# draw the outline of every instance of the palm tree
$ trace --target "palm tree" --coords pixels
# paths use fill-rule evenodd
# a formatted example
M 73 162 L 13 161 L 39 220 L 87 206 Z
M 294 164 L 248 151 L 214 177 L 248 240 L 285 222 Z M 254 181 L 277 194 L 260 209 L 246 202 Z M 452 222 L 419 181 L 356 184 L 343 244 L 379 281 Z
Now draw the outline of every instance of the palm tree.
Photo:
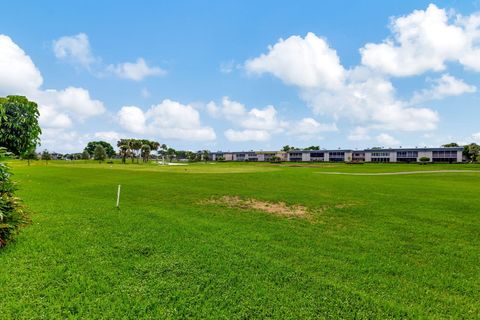
M 146 163 L 149 161 L 150 151 L 151 153 L 151 148 L 149 144 L 143 144 L 141 147 L 141 155 L 144 163 Z
M 168 148 L 166 154 L 167 152 L 168 159 L 169 157 L 169 162 L 171 162 L 173 158 L 174 158 L 176 154 L 176 150 L 172 148 Z
M 142 141 L 140 140 L 135 139 L 131 139 L 130 144 L 130 149 L 134 151 L 133 153 L 132 151 L 132 164 L 135 157 L 136 159 L 137 157 L 137 164 L 138 162 L 138 158 L 137 156 L 139 152 L 142 147 Z
M 130 147 L 129 142 L 131 140 L 127 139 L 120 139 L 117 143 L 117 147 L 118 147 L 120 151 L 120 155 L 122 156 L 122 163 L 124 163 L 126 162 L 126 158 L 129 154 Z
M 149 144 L 152 152 L 153 151 L 157 151 L 160 146 L 160 143 L 155 141 L 150 141 Z
M 203 158 L 203 159 L 205 162 L 206 164 L 209 159 L 210 152 L 207 150 L 203 150 L 202 154 Z

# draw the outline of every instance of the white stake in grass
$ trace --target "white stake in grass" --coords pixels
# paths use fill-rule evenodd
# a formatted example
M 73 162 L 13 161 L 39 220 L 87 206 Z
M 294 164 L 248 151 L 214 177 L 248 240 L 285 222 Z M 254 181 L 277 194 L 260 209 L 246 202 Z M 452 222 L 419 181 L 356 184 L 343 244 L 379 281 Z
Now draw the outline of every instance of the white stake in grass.
M 121 189 L 121 185 L 118 185 L 117 197 L 116 206 L 118 208 L 119 208 L 120 194 Z

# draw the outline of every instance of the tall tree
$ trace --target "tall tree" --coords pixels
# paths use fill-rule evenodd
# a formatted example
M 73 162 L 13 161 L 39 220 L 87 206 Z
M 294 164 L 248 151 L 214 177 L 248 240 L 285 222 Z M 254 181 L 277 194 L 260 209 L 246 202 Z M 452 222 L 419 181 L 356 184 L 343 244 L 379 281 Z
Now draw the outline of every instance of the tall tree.
M 107 158 L 107 154 L 105 149 L 102 145 L 98 144 L 97 144 L 94 151 L 94 160 L 96 160 L 100 162 L 102 162 Z
M 117 143 L 117 147 L 119 148 L 119 152 L 122 158 L 122 163 L 126 163 L 126 159 L 129 155 L 130 149 L 130 143 L 129 139 L 120 139 Z
M 42 152 L 41 157 L 42 158 L 40 159 L 45 160 L 46 164 L 48 164 L 48 161 L 52 159 L 52 157 L 50 153 L 46 149 Z
M 89 160 L 90 158 L 91 157 L 89 152 L 85 149 L 82 153 L 81 155 L 81 159 L 85 160 Z
M 448 143 L 441 146 L 443 147 L 458 147 L 460 146 L 456 143 L 454 142 L 450 142 L 452 143 Z
M 142 141 L 137 139 L 131 139 L 130 144 L 130 148 L 133 152 L 132 153 L 133 157 L 132 158 L 132 164 L 135 157 L 136 159 L 137 157 L 137 164 L 138 162 L 138 155 L 140 150 L 142 146 Z
M 202 155 L 203 159 L 205 162 L 206 164 L 210 159 L 210 152 L 207 150 L 203 150 Z
M 479 145 L 475 143 L 471 143 L 471 144 L 464 146 L 463 154 L 466 158 L 468 160 L 471 162 L 480 161 L 480 147 Z
M 22 158 L 27 160 L 29 166 L 31 160 L 38 160 L 38 156 L 35 149 L 31 149 L 31 150 L 26 152 L 22 157 Z
M 142 160 L 144 163 L 148 163 L 151 151 L 151 148 L 149 144 L 147 143 L 145 144 L 143 144 L 141 148 L 141 152 Z
M 91 157 L 92 156 L 94 155 L 94 151 L 97 145 L 101 145 L 105 150 L 108 157 L 110 158 L 114 157 L 116 153 L 113 147 L 110 143 L 103 141 L 90 141 L 85 148 L 85 151 L 86 149 L 89 153 Z
M 5 98 L 0 98 L 0 146 L 17 155 L 22 156 L 34 150 L 39 143 L 39 136 L 42 132 L 38 122 L 39 113 L 37 104 L 22 96 L 8 96 Z
M 167 156 L 169 160 L 170 163 L 172 160 L 176 155 L 176 150 L 172 148 L 168 148 L 166 152 Z

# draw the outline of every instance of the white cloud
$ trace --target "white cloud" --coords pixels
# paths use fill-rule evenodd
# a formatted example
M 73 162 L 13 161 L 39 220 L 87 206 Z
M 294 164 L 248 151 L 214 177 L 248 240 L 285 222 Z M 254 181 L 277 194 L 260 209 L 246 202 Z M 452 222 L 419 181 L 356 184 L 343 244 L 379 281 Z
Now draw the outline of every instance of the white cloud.
M 364 126 L 373 126 L 384 129 L 409 131 L 420 130 L 434 130 L 438 121 L 438 114 L 432 109 L 407 107 L 407 103 L 397 99 L 394 87 L 389 80 L 368 68 L 362 66 L 347 70 L 342 67 L 336 55 L 334 59 L 325 59 L 325 51 L 334 54 L 333 50 L 326 47 L 327 43 L 310 32 L 304 39 L 298 36 L 290 37 L 285 41 L 281 40 L 271 48 L 268 54 L 246 62 L 247 70 L 253 70 L 271 73 L 287 83 L 297 85 L 300 90 L 300 96 L 313 110 L 317 114 L 330 116 L 335 119 L 348 118 Z M 323 45 L 316 44 L 323 50 L 306 50 L 314 43 L 319 42 Z M 314 70 L 316 75 L 307 75 Z M 315 66 L 306 66 L 305 64 L 315 64 Z M 321 76 L 325 74 L 337 76 Z
M 78 152 L 82 150 L 91 139 L 90 135 L 84 134 L 80 134 L 74 130 L 67 130 L 60 128 L 42 128 L 42 133 L 41 138 L 42 146 L 37 150 L 42 150 L 46 149 L 50 151 L 61 152 L 65 153 Z
M 277 118 L 277 111 L 274 106 L 269 105 L 264 108 L 253 108 L 249 109 L 242 103 L 234 101 L 227 97 L 223 97 L 221 103 L 217 104 L 211 100 L 206 106 L 206 110 L 212 117 L 219 118 L 224 118 L 242 129 L 238 130 L 230 129 L 225 132 L 225 136 L 231 141 L 264 141 L 270 139 L 271 134 L 283 132 L 288 123 Z
M 480 143 L 480 132 L 472 134 L 472 138 L 476 143 Z
M 105 67 L 100 64 L 101 60 L 99 57 L 95 57 L 92 52 L 88 37 L 85 33 L 80 33 L 73 36 L 65 36 L 53 41 L 53 52 L 58 59 L 72 63 L 82 67 L 90 71 L 97 76 L 102 76 L 106 73 L 109 74 L 113 74 L 121 78 L 137 81 L 140 81 L 149 76 L 156 76 L 166 74 L 166 71 L 159 67 L 149 66 L 144 59 L 140 57 L 134 62 L 125 62 L 114 65 L 112 64 Z M 92 70 L 92 65 L 97 62 L 96 70 Z
M 55 108 L 49 105 L 39 105 L 39 111 L 40 115 L 39 120 L 41 127 L 60 128 L 67 128 L 72 126 L 72 120 L 67 114 L 58 112 Z
M 225 137 L 230 141 L 236 142 L 257 141 L 266 141 L 270 139 L 270 135 L 268 131 L 264 130 L 237 130 L 229 129 L 224 132 Z
M 94 137 L 97 139 L 108 142 L 112 144 L 112 146 L 115 146 L 117 141 L 120 140 L 121 136 L 118 132 L 114 131 L 101 131 L 103 132 L 98 132 L 94 133 Z
M 243 120 L 240 121 L 240 126 L 244 128 L 250 129 L 269 130 L 276 130 L 280 129 L 281 125 L 277 118 L 277 112 L 274 106 L 269 105 L 263 109 L 254 108 L 249 111 L 248 112 Z
M 228 74 L 239 68 L 239 67 L 235 62 L 234 60 L 229 60 L 231 61 L 221 63 L 220 66 L 220 72 L 226 74 Z
M 123 106 L 117 114 L 119 123 L 121 127 L 122 127 L 128 131 L 134 133 L 144 133 L 146 130 L 146 117 L 143 111 L 139 108 L 135 106 Z
M 42 128 L 51 128 L 58 129 L 71 127 L 76 119 L 81 120 L 89 117 L 96 116 L 103 113 L 105 109 L 102 102 L 91 98 L 89 92 L 85 89 L 81 88 L 71 87 L 61 90 L 42 90 L 43 79 L 40 72 L 36 67 L 30 57 L 7 36 L 0 34 L 0 94 L 5 95 L 18 94 L 25 95 L 30 99 L 37 102 L 39 107 L 40 116 L 39 120 Z
M 389 75 L 401 77 L 421 74 L 427 71 L 442 71 L 446 69 L 446 63 L 450 61 L 457 62 L 473 70 L 480 71 L 480 63 L 478 57 L 480 53 L 479 43 L 480 37 L 480 17 L 478 13 L 466 17 L 449 15 L 446 10 L 438 8 L 435 4 L 430 4 L 426 10 L 415 10 L 411 14 L 393 19 L 391 25 L 392 37 L 378 44 L 368 43 L 361 49 L 362 61 L 364 65 Z
M 141 109 L 135 106 L 125 106 L 121 108 L 117 115 L 119 123 L 123 128 L 131 132 L 141 134 L 156 135 L 162 138 L 169 139 L 207 141 L 216 139 L 214 130 L 210 127 L 206 127 L 201 125 L 199 112 L 190 105 L 184 105 L 178 102 L 166 99 L 159 104 L 153 106 L 144 113 Z
M 35 66 L 31 59 L 18 45 L 14 43 L 10 37 L 0 34 L 0 95 L 29 94 L 36 91 L 44 82 L 39 70 Z
M 223 117 L 231 121 L 238 121 L 240 117 L 244 117 L 247 113 L 247 108 L 242 104 L 236 101 L 232 101 L 229 97 L 223 97 L 220 105 L 218 105 L 212 101 L 207 104 L 207 112 L 213 117 Z
M 64 36 L 58 39 L 53 41 L 53 50 L 56 57 L 62 60 L 68 61 L 79 65 L 88 69 L 92 63 L 93 63 L 97 60 L 92 54 L 90 45 L 88 37 L 85 33 L 80 33 L 73 36 Z
M 304 118 L 299 121 L 295 121 L 289 124 L 288 129 L 288 134 L 297 136 L 303 139 L 308 139 L 315 138 L 319 139 L 322 138 L 317 135 L 324 132 L 334 132 L 339 131 L 335 123 L 325 124 L 327 123 L 321 123 L 312 118 Z
M 81 120 L 90 117 L 99 115 L 105 113 L 105 108 L 102 102 L 91 98 L 88 90 L 82 88 L 72 87 L 67 87 L 68 88 L 59 91 L 50 89 L 39 93 L 36 95 L 41 103 L 55 105 L 58 110 L 70 111 Z
M 297 36 L 291 36 L 285 40 L 281 39 L 274 45 L 269 48 L 269 52 L 258 57 L 247 61 L 245 65 L 247 71 L 258 74 L 271 73 L 288 84 L 304 87 L 320 87 L 335 88 L 341 85 L 344 77 L 344 69 L 341 65 L 339 59 L 335 50 L 331 49 L 326 41 L 312 33 L 308 33 L 304 38 Z
M 399 141 L 390 135 L 385 133 L 380 133 L 376 138 L 377 141 L 383 145 L 386 146 L 390 147 L 397 146 L 400 144 L 400 141 Z
M 143 58 L 138 58 L 136 62 L 127 62 L 115 65 L 111 65 L 107 67 L 107 70 L 120 77 L 121 78 L 137 81 L 140 81 L 149 76 L 153 76 L 162 75 L 166 74 L 166 71 L 158 67 L 153 67 L 149 66 Z
M 350 133 L 347 138 L 349 139 L 347 140 L 355 141 L 370 140 L 370 136 L 368 135 L 369 129 L 364 127 L 355 127 Z
M 421 92 L 416 92 L 412 98 L 412 102 L 415 103 L 431 100 L 439 100 L 449 96 L 456 96 L 461 95 L 467 93 L 472 93 L 476 92 L 477 88 L 475 86 L 467 84 L 462 80 L 454 77 L 448 74 L 443 74 L 440 78 L 432 80 L 432 84 L 431 88 L 422 90 Z

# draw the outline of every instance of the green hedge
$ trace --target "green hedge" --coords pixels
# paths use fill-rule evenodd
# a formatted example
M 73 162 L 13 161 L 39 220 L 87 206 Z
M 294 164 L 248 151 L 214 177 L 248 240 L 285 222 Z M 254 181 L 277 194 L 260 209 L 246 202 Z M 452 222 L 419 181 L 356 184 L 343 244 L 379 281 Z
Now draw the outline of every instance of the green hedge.
M 12 241 L 14 237 L 18 232 L 19 228 L 29 222 L 28 216 L 23 206 L 18 198 L 14 194 L 16 189 L 15 185 L 11 180 L 11 174 L 9 168 L 4 163 L 0 163 L 0 247 L 4 247 L 8 242 Z

